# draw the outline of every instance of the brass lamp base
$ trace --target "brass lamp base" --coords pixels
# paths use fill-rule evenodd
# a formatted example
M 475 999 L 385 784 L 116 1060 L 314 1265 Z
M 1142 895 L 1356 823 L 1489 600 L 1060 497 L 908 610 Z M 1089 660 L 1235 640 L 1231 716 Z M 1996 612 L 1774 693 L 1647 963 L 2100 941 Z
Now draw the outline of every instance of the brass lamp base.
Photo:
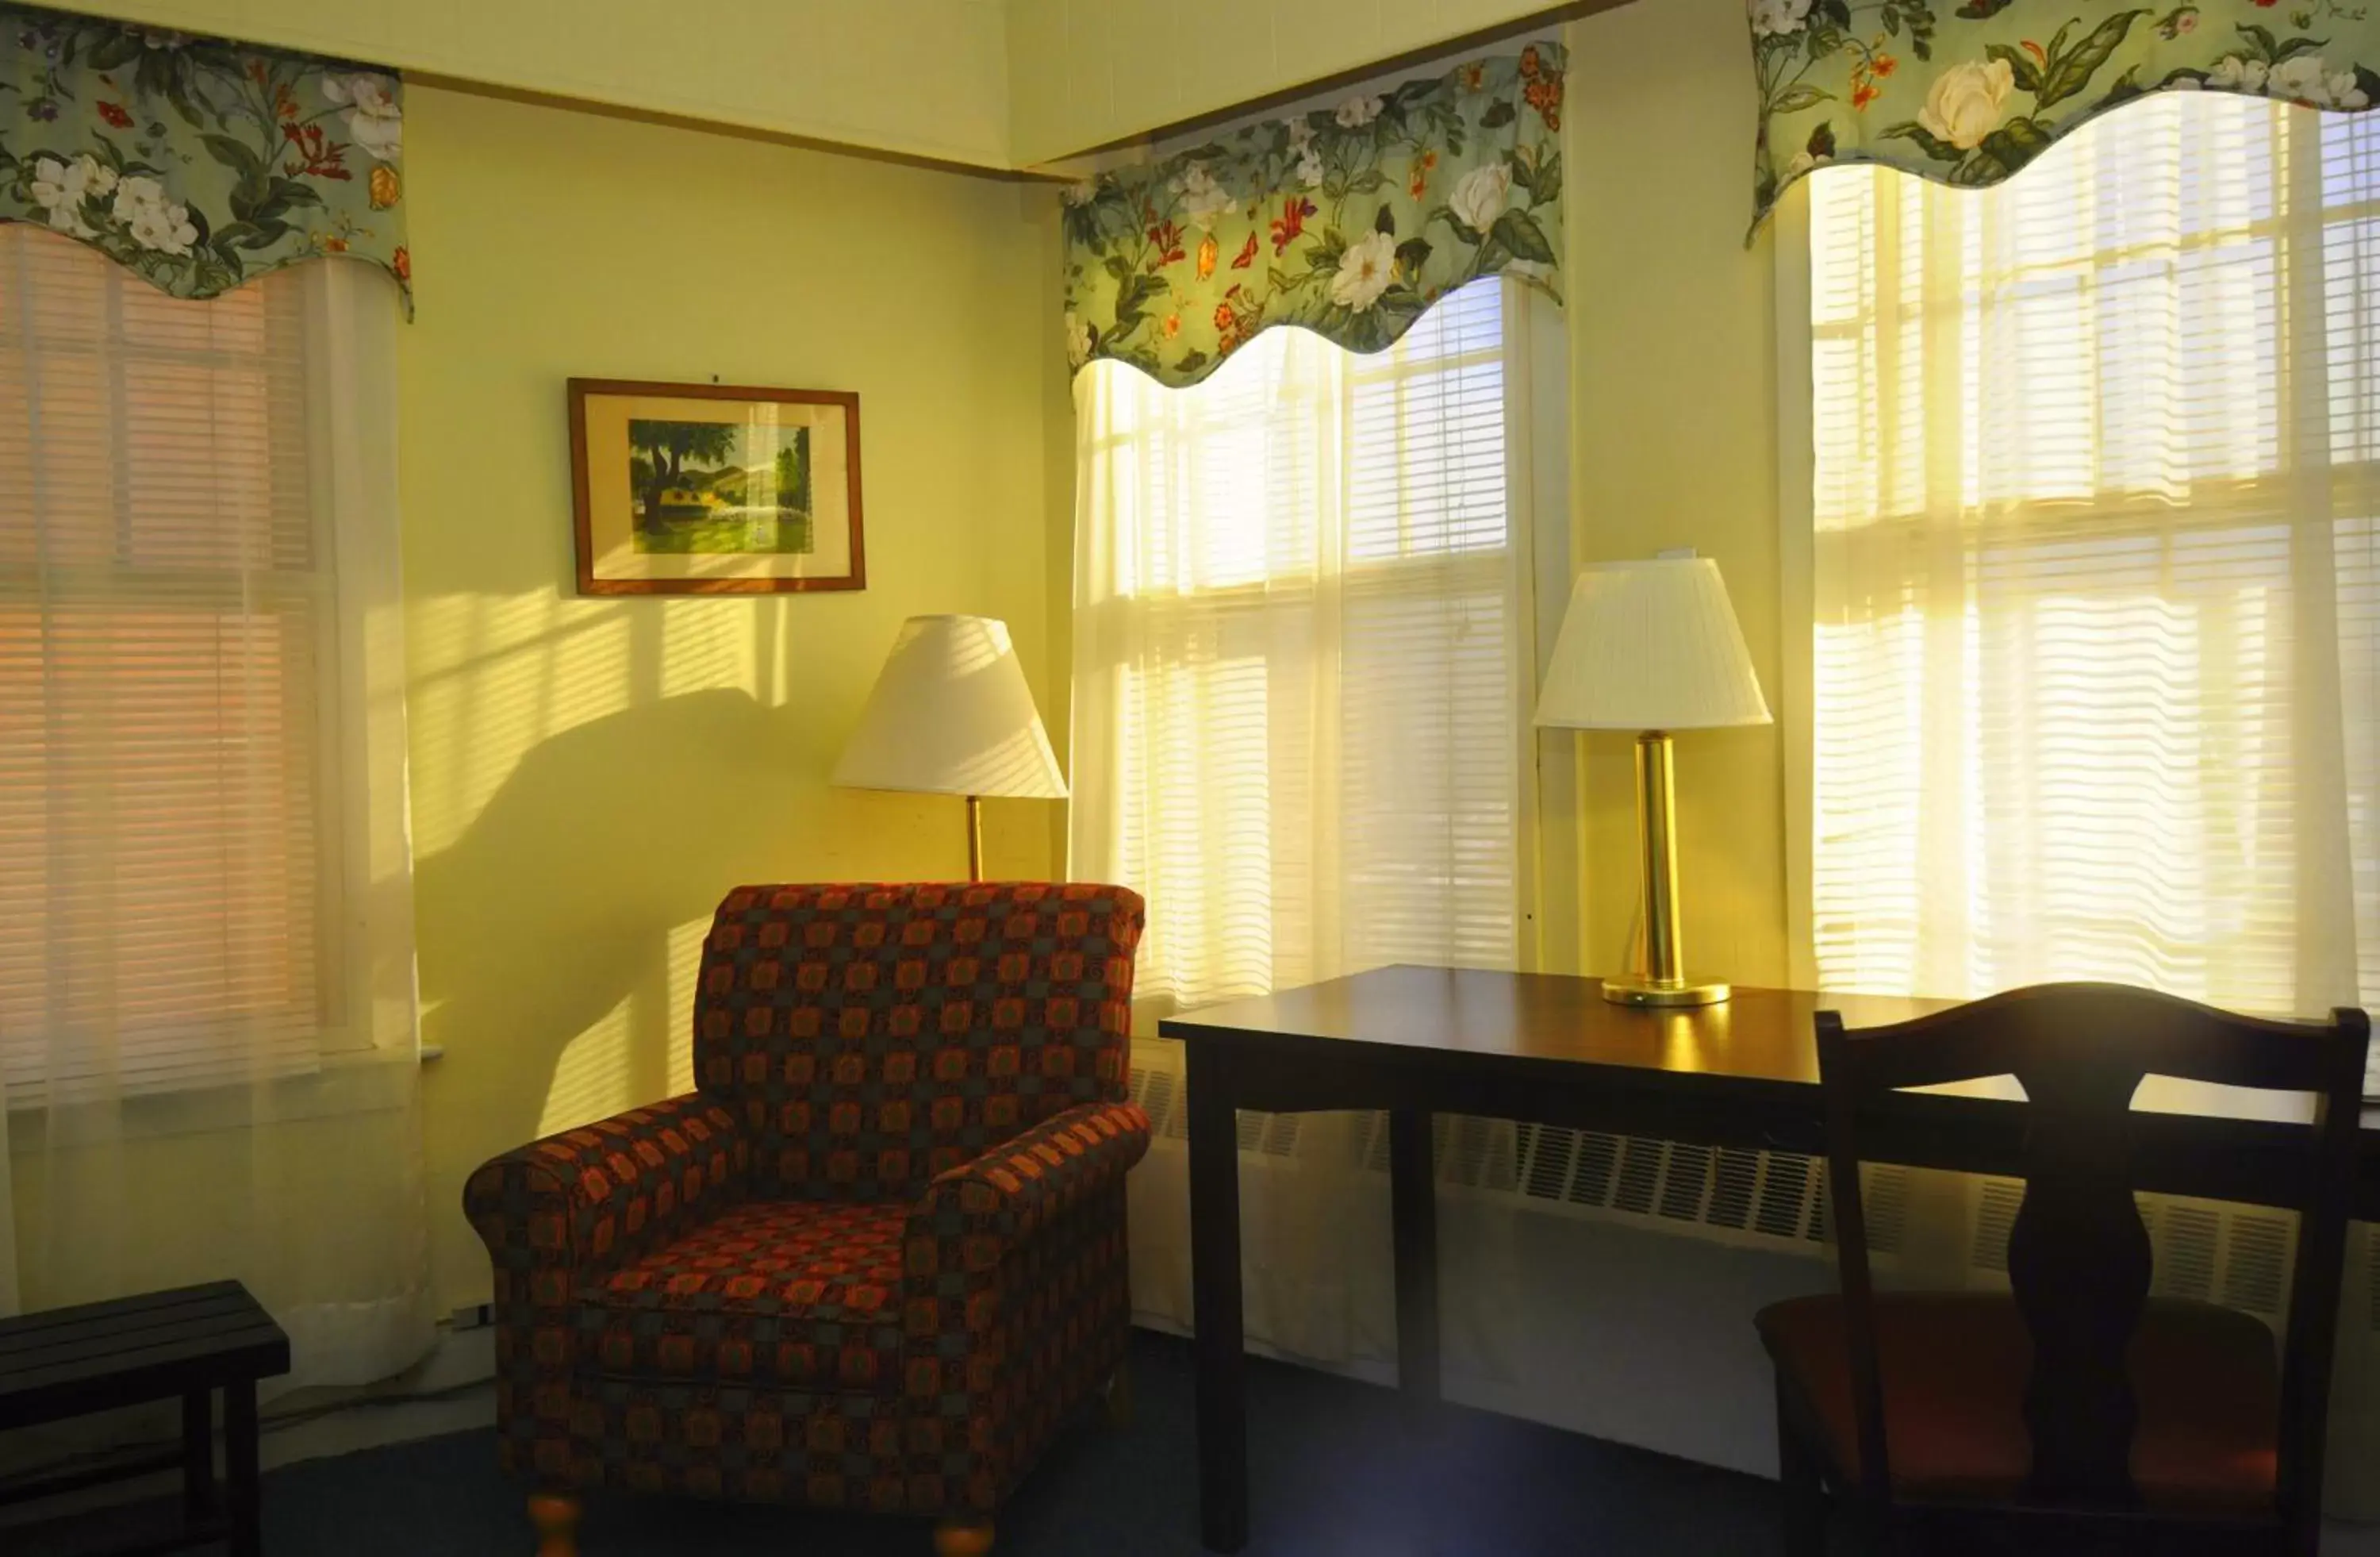
M 1604 979 L 1601 991 L 1607 1001 L 1635 1007 L 1664 1008 L 1707 1006 L 1727 1001 L 1732 992 L 1726 982 L 1690 980 L 1685 975 L 1678 894 L 1671 736 L 1662 731 L 1640 733 L 1636 742 L 1638 817 L 1640 829 L 1643 953 L 1634 971 Z
M 1627 1006 L 1656 1008 L 1704 1006 L 1727 1002 L 1732 991 L 1727 982 L 1662 984 L 1638 975 L 1609 976 L 1600 982 L 1604 1000 Z

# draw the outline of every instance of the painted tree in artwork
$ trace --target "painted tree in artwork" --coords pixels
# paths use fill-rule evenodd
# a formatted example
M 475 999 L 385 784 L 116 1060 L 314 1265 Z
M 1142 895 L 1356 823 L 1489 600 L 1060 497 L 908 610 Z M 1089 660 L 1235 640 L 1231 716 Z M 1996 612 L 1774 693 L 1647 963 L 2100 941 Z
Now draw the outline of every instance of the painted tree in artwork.
M 631 420 L 628 424 L 632 476 L 638 483 L 646 522 L 657 524 L 662 519 L 662 493 L 686 483 L 687 465 L 717 466 L 734 456 L 738 429 L 726 423 Z
M 787 441 L 777 452 L 774 464 L 774 476 L 779 507 L 808 516 L 811 511 L 810 429 L 800 428 L 792 431 Z

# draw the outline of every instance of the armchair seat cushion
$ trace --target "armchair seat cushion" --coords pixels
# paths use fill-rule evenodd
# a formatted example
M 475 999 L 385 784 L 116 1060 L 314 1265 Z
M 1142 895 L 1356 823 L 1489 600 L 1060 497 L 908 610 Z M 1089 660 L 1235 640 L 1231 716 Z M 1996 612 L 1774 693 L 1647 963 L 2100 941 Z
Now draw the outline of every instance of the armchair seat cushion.
M 903 1237 L 908 1203 L 796 1200 L 753 1202 L 731 1208 L 712 1221 L 582 1286 L 577 1295 L 579 1364 L 586 1371 L 617 1380 L 782 1390 L 897 1394 L 901 1387 Z

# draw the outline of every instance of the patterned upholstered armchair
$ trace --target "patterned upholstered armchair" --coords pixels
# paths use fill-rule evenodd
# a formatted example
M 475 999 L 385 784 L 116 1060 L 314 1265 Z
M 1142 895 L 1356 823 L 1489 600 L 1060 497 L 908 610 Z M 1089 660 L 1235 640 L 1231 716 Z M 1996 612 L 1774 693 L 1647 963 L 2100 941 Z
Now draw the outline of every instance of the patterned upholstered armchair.
M 468 1183 L 465 1208 L 493 1259 L 502 1455 L 527 1480 L 549 1555 L 573 1551 L 578 1490 L 601 1486 L 935 1515 L 938 1551 L 981 1552 L 994 1514 L 1064 1419 L 1121 1375 L 1129 1327 L 1123 1175 L 1147 1150 L 1148 1120 L 1126 1100 L 1127 1017 L 1143 902 L 1115 886 L 1014 884 L 740 887 L 722 902 L 704 947 L 692 1025 L 697 1091 L 532 1144 L 487 1162 Z

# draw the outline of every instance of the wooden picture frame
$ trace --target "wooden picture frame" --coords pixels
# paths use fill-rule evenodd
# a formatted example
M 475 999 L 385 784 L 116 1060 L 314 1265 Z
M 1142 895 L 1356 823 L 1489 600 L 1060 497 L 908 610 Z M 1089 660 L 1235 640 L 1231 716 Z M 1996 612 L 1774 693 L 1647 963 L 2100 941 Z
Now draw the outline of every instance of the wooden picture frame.
M 577 591 L 584 595 L 781 593 L 865 589 L 858 395 L 855 393 L 715 384 L 572 378 L 568 385 Z

